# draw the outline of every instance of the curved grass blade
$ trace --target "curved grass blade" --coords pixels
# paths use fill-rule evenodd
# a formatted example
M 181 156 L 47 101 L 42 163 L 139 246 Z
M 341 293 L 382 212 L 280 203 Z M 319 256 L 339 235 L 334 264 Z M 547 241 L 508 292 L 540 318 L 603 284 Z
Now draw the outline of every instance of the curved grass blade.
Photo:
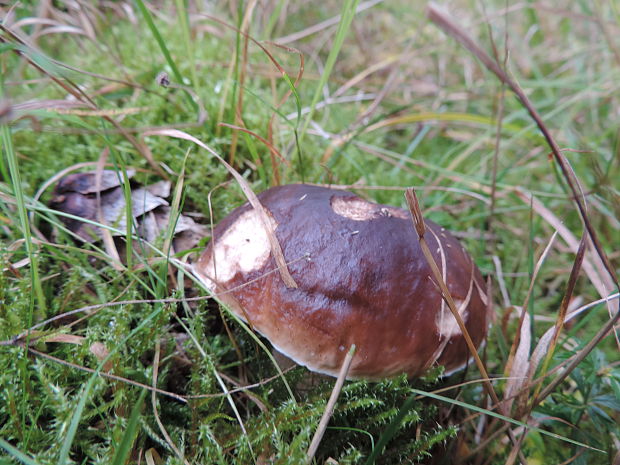
M 39 462 L 25 454 L 18 449 L 13 446 L 2 438 L 0 438 L 0 448 L 4 449 L 8 454 L 12 455 L 13 458 L 27 465 L 39 465 Z
M 57 463 L 59 465 L 64 465 L 69 462 L 69 455 L 70 449 L 73 443 L 86 402 L 89 398 L 89 394 L 94 382 L 99 377 L 94 373 L 90 378 L 88 382 L 79 395 L 80 400 L 74 411 L 67 434 L 62 444 Z
M 524 428 L 552 438 L 556 439 L 581 447 L 585 448 L 605 454 L 608 453 L 605 451 L 580 442 L 525 423 L 520 421 L 483 408 L 454 399 L 429 392 L 427 392 L 412 388 L 411 391 L 422 397 L 429 397 L 444 402 L 459 406 L 463 408 L 477 412 L 482 414 L 491 416 L 498 419 Z
M 414 396 L 410 396 L 405 402 L 397 414 L 392 420 L 378 440 L 366 462 L 366 465 L 373 465 L 389 441 L 390 441 L 397 431 L 406 414 L 411 410 L 416 399 Z

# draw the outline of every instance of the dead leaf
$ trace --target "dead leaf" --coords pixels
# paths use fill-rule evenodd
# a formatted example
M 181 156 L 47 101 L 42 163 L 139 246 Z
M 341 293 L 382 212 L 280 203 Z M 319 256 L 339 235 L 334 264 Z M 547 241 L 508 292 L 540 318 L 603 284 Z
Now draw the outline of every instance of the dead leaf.
M 57 334 L 47 337 L 43 337 L 44 342 L 68 343 L 77 345 L 81 345 L 85 339 L 83 336 L 79 336 L 70 334 Z
M 579 241 L 575 235 L 567 228 L 563 221 L 547 208 L 536 198 L 531 196 L 520 190 L 514 191 L 522 201 L 528 204 L 532 203 L 532 208 L 549 224 L 555 229 L 570 248 L 573 253 L 576 253 L 579 247 Z M 601 297 L 606 297 L 612 292 L 615 287 L 609 275 L 603 271 L 604 266 L 599 256 L 593 252 L 593 248 L 590 241 L 588 241 L 588 249 L 582 265 L 584 271 Z M 612 304 L 608 303 L 609 312 L 613 312 Z
M 195 248 L 201 240 L 209 235 L 209 231 L 207 227 L 195 222 L 191 217 L 184 215 L 180 215 L 176 222 L 174 233 L 173 247 L 176 253 Z M 162 206 L 144 216 L 140 223 L 138 234 L 149 242 L 153 242 L 167 233 L 170 220 L 170 207 L 166 206 Z
M 160 181 L 145 187 L 146 190 L 149 191 L 152 195 L 164 198 L 170 197 L 172 182 L 165 180 Z
M 100 363 L 109 356 L 109 351 L 103 343 L 99 342 L 94 342 L 89 349 L 92 354 L 97 358 Z M 105 372 L 110 372 L 112 368 L 112 362 L 113 361 L 109 360 L 104 363 L 102 370 Z
M 96 223 L 113 227 L 118 231 L 110 231 L 111 236 L 123 237 L 127 228 L 125 195 L 119 175 L 115 171 L 103 170 L 99 180 L 96 171 L 71 174 L 60 179 L 54 191 L 54 196 L 50 204 L 53 209 Z M 164 180 L 143 188 L 132 181 L 131 190 L 131 215 L 138 225 L 135 233 L 148 242 L 154 243 L 157 239 L 165 236 L 169 230 L 171 208 L 165 198 L 170 196 L 172 183 Z M 188 216 L 180 215 L 176 221 L 173 240 L 174 251 L 179 252 L 194 248 L 201 239 L 208 236 L 208 229 Z M 87 223 L 78 219 L 61 217 L 67 228 L 88 243 L 102 240 L 104 230 L 96 225 Z M 100 215 L 97 214 L 97 193 L 100 199 Z M 135 175 L 135 170 L 127 170 L 128 179 Z
M 103 170 L 101 174 L 100 189 L 96 188 L 96 171 L 81 173 L 74 173 L 66 176 L 59 180 L 55 190 L 56 194 L 62 194 L 74 192 L 85 194 L 97 193 L 97 191 L 102 192 L 115 187 L 120 187 L 122 183 L 119 175 L 116 171 L 108 170 Z M 131 169 L 127 171 L 127 178 L 130 179 L 135 175 L 135 170 Z
M 530 318 L 528 313 L 524 313 L 524 317 L 522 322 L 519 340 L 519 344 L 515 353 L 504 394 L 504 400 L 501 406 L 501 410 L 504 415 L 509 415 L 514 401 L 514 395 L 520 391 L 527 379 L 527 375 L 529 367 L 529 354 L 531 343 L 531 331 Z

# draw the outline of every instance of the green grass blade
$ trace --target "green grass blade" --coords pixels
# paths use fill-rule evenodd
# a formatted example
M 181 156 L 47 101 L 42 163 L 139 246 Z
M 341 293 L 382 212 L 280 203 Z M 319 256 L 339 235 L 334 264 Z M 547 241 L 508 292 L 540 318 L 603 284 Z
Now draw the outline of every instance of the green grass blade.
M 349 30 L 359 2 L 359 0 L 346 0 L 343 5 L 341 12 L 341 18 L 335 35 L 333 44 L 327 59 L 322 73 L 318 83 L 310 106 L 310 110 L 308 114 L 299 138 L 300 140 L 300 146 L 303 146 L 303 141 L 308 127 L 314 115 L 316 106 L 322 94 L 324 88 L 330 76 L 345 38 Z
M 148 315 L 116 345 L 111 349 L 106 357 L 100 361 L 96 372 L 91 375 L 88 382 L 79 395 L 80 399 L 73 414 L 70 425 L 64 440 L 57 463 L 59 465 L 64 465 L 68 462 L 70 449 L 74 441 L 78 426 L 92 387 L 95 381 L 98 377 L 99 372 L 108 360 L 109 360 L 133 337 L 150 323 L 162 312 L 162 306 L 158 306 Z
M 66 465 L 69 461 L 69 453 L 75 437 L 83 411 L 85 407 L 91 390 L 98 375 L 93 374 L 86 385 L 81 391 L 79 395 L 79 401 L 72 416 L 72 418 L 66 435 L 62 444 L 57 463 L 59 465 Z
M 503 421 L 522 427 L 528 430 L 534 431 L 552 438 L 556 439 L 581 447 L 603 453 L 607 453 L 602 450 L 571 439 L 525 423 L 489 410 L 454 399 L 436 394 L 415 389 L 411 389 L 411 391 L 422 397 L 429 397 L 444 402 L 456 405 L 466 409 L 474 411 L 482 414 L 491 416 Z
M 271 14 L 263 32 L 263 36 L 264 40 L 270 40 L 272 37 L 272 33 L 276 24 L 278 21 L 282 12 L 283 7 L 287 2 L 284 0 L 279 0 L 276 6 L 273 10 Z
M 142 0 L 136 0 L 139 9 L 146 22 L 149 29 L 153 35 L 167 63 L 170 67 L 176 79 L 180 85 L 184 85 L 183 78 L 178 68 L 169 51 L 163 38 L 154 22 L 151 14 L 144 4 Z M 192 107 L 195 111 L 199 110 L 198 106 L 189 92 L 185 91 L 187 97 Z
M 7 159 L 10 176 L 22 233 L 25 241 L 26 252 L 30 262 L 30 272 L 31 286 L 34 292 L 30 292 L 28 308 L 26 319 L 26 328 L 32 327 L 35 311 L 35 296 L 41 316 L 45 317 L 46 313 L 46 302 L 39 274 L 38 258 L 33 247 L 32 238 L 25 201 L 25 197 L 22 188 L 22 183 L 16 154 L 13 148 L 11 133 L 7 125 L 1 124 L 1 130 L 2 146 L 4 154 Z M 29 380 L 24 369 L 21 381 L 23 389 L 23 400 L 21 406 L 21 423 L 26 425 L 26 413 L 28 402 Z M 27 348 L 30 340 L 30 333 L 28 333 L 26 339 L 22 357 L 17 361 L 20 363 L 27 361 L 28 352 Z
M 179 176 L 178 176 L 170 205 L 168 225 L 164 235 L 163 253 L 165 254 L 166 261 L 160 268 L 160 284 L 158 287 L 158 293 L 164 298 L 167 290 L 166 281 L 166 276 L 168 272 L 170 261 L 170 256 L 177 224 L 180 218 L 185 196 L 184 186 L 186 165 L 191 150 L 188 150 L 185 155 Z
M 259 154 L 257 149 L 256 144 L 251 136 L 245 132 L 242 132 L 242 135 L 246 143 L 248 151 L 249 151 L 253 161 L 257 168 L 259 175 L 259 179 L 261 179 L 265 186 L 269 186 L 269 178 L 267 177 L 263 162 Z
M 529 430 L 581 447 L 603 453 L 607 453 L 602 450 L 554 433 L 529 425 L 517 420 L 483 408 L 454 399 L 429 392 L 413 389 L 410 390 L 419 396 L 426 397 L 459 406 L 463 408 L 494 417 L 503 421 L 517 425 Z M 384 448 L 397 431 L 400 423 L 410 409 L 417 398 L 412 396 L 406 400 L 396 416 L 386 428 L 384 432 L 377 442 L 366 462 L 366 465 L 373 465 L 382 452 Z
M 0 438 L 0 448 L 4 449 L 7 453 L 13 456 L 17 460 L 27 465 L 39 465 L 39 462 L 25 454 L 18 449 L 13 446 L 2 438 Z
M 144 4 L 142 0 L 136 0 L 139 9 L 156 41 L 175 77 L 180 84 L 183 84 L 183 79 L 167 47 L 163 38 L 153 20 L 152 16 Z
M 34 251 L 31 232 L 26 208 L 24 195 L 22 189 L 22 182 L 16 154 L 13 148 L 11 133 L 7 125 L 1 125 L 2 141 L 4 152 L 7 158 L 9 171 L 13 187 L 13 191 L 16 201 L 22 232 L 24 236 L 27 254 L 30 260 L 30 265 L 32 284 L 40 311 L 45 314 L 47 307 L 39 275 L 38 264 L 38 258 Z M 32 304 L 28 320 L 30 325 L 34 309 Z
M 186 56 L 189 61 L 192 80 L 192 86 L 198 86 L 198 77 L 196 71 L 196 67 L 193 44 L 191 37 L 191 33 L 188 14 L 185 0 L 175 0 L 175 5 L 176 7 L 184 44 L 186 51 Z
M 145 397 L 148 392 L 147 390 L 143 390 L 130 415 L 126 430 L 112 462 L 112 465 L 124 465 L 130 452 L 136 436 L 142 407 Z
M 411 409 L 416 399 L 414 396 L 410 396 L 404 403 L 396 415 L 392 420 L 378 440 L 375 446 L 373 446 L 372 451 L 366 462 L 366 465 L 370 465 L 374 464 L 379 455 L 380 455 L 387 444 L 397 432 L 400 425 L 405 416 Z

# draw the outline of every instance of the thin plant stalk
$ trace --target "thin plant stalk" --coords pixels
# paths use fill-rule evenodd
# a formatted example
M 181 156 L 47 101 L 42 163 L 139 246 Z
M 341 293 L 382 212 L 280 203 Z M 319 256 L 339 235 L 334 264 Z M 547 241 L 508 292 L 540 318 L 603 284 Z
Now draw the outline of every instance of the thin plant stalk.
M 314 435 L 307 453 L 307 462 L 310 463 L 315 455 L 334 410 L 338 398 L 350 368 L 356 349 L 355 345 L 352 345 L 345 357 L 332 392 L 329 398 L 325 409 L 316 431 Z
M 492 386 L 489 376 L 465 325 L 440 271 L 433 257 L 425 238 L 425 232 L 426 228 L 415 192 L 413 188 L 409 188 L 405 191 L 405 195 L 412 217 L 413 224 L 418 235 L 420 245 L 423 253 L 431 269 L 434 280 L 441 290 L 442 296 L 446 302 L 458 325 L 473 358 L 484 380 L 484 384 L 488 393 L 491 397 L 494 403 L 499 403 L 499 399 Z
M 46 311 L 46 303 L 39 274 L 38 263 L 38 259 L 33 246 L 32 237 L 22 187 L 20 174 L 16 155 L 12 143 L 12 139 L 8 125 L 1 125 L 2 141 L 8 164 L 12 184 L 22 231 L 25 241 L 26 250 L 30 263 L 30 271 L 31 285 L 35 292 L 30 292 L 28 309 L 26 317 L 26 324 L 29 329 L 32 325 L 35 309 L 35 295 L 41 314 L 45 315 Z M 28 386 L 29 382 L 29 377 L 24 375 L 21 380 L 22 382 L 23 396 L 21 416 L 21 422 L 25 427 L 26 419 L 27 398 L 30 390 Z M 20 363 L 26 363 L 27 357 L 27 349 L 25 349 L 21 358 Z M 25 336 L 28 341 L 30 337 L 30 330 Z
M 570 274 L 566 290 L 559 309 L 555 325 L 553 336 L 546 355 L 541 367 L 541 373 L 546 373 L 565 322 L 569 304 L 573 294 L 578 276 L 584 259 L 587 242 L 584 236 L 580 242 L 579 248 Z M 532 398 L 537 399 L 539 393 L 542 385 L 540 383 L 536 389 Z

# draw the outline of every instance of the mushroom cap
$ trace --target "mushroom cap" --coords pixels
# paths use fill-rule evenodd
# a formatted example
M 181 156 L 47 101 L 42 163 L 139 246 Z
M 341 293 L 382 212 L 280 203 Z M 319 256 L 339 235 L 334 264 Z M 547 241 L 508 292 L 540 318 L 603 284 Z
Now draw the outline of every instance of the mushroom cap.
M 404 373 L 418 377 L 434 364 L 444 365 L 449 372 L 463 366 L 471 356 L 457 323 L 434 281 L 408 212 L 402 209 L 369 202 L 350 192 L 309 185 L 286 185 L 269 189 L 257 196 L 267 212 L 297 288 L 287 287 L 281 278 L 259 215 L 249 203 L 237 208 L 214 229 L 213 239 L 192 269 L 199 279 L 241 318 L 267 338 L 275 348 L 290 358 L 316 372 L 336 376 L 351 345 L 355 343 L 357 350 L 348 374 L 349 378 L 377 379 Z M 443 228 L 427 220 L 425 237 L 476 348 L 484 341 L 488 324 L 485 285 L 480 272 L 456 238 Z

